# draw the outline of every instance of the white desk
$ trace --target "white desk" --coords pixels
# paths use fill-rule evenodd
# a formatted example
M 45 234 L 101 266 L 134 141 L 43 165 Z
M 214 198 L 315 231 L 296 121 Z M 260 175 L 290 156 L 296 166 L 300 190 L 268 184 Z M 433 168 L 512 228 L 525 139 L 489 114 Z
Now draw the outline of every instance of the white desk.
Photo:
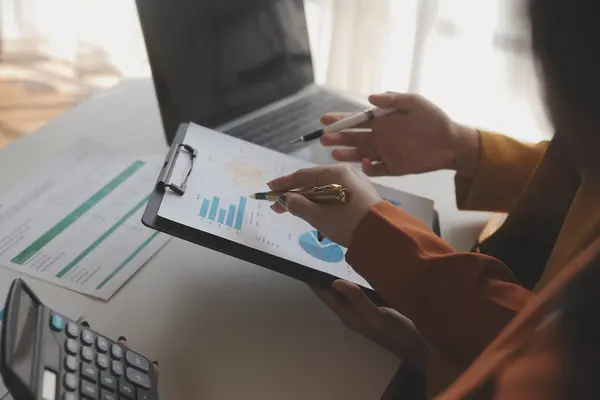
M 302 399 L 377 399 L 394 372 L 398 362 L 391 355 L 346 329 L 312 294 L 304 284 L 267 270 L 182 241 L 175 240 L 146 265 L 108 304 L 41 282 L 34 282 L 35 289 L 42 298 L 59 297 L 84 304 L 86 317 L 96 329 L 114 337 L 125 334 L 132 346 L 161 363 L 161 398 L 166 399 Z M 0 190 L 4 190 L 80 137 L 88 136 L 111 145 L 146 152 L 167 152 L 151 80 L 133 80 L 89 99 L 29 136 L 15 142 L 0 153 Z M 468 249 L 485 219 L 485 214 L 458 213 L 454 204 L 452 175 L 448 172 L 393 179 L 395 186 L 436 200 L 444 236 L 457 248 Z M 16 274 L 0 269 L 0 280 L 12 279 Z

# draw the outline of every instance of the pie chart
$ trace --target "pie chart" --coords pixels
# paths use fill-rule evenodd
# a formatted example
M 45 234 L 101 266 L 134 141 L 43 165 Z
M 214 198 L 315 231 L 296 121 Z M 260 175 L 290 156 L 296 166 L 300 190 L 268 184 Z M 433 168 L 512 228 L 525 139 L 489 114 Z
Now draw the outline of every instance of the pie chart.
M 333 263 L 341 262 L 344 258 L 344 252 L 342 247 L 326 238 L 321 242 L 318 241 L 317 236 L 317 231 L 313 229 L 313 231 L 305 233 L 299 237 L 299 244 L 304 251 L 316 259 L 324 262 Z

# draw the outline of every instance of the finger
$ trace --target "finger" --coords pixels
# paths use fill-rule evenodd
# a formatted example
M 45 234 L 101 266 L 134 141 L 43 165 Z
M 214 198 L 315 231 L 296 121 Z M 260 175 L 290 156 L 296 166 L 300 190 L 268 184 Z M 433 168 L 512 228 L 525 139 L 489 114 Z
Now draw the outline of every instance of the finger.
M 351 115 L 352 115 L 352 113 L 344 112 L 330 112 L 332 113 L 327 113 L 321 116 L 320 122 L 324 125 L 329 125 L 336 122 L 341 120 Z
M 341 175 L 343 170 L 342 166 L 336 165 L 331 166 L 319 167 L 301 169 L 291 174 L 277 178 L 267 183 L 267 184 L 271 190 L 283 191 L 288 190 L 306 187 L 313 187 L 342 182 L 341 181 Z
M 369 102 L 375 106 L 382 108 L 390 108 L 403 109 L 407 110 L 415 107 L 416 103 L 418 102 L 419 96 L 414 94 L 408 93 L 384 92 L 386 93 L 376 94 L 369 96 Z
M 330 125 L 354 114 L 355 113 L 326 113 L 321 118 L 321 123 L 324 125 Z M 357 125 L 352 129 L 371 129 L 371 121 L 366 121 L 362 123 Z
M 333 133 L 329 133 L 325 134 L 321 137 L 320 141 L 323 146 L 337 146 L 360 147 L 372 146 L 374 142 L 374 136 L 372 132 L 337 132 Z
M 362 161 L 362 166 L 363 172 L 367 175 L 372 177 L 383 176 L 389 176 L 390 172 L 386 164 L 381 162 L 375 162 L 365 157 Z
M 367 147 L 363 148 L 337 149 L 332 150 L 332 156 L 336 161 L 347 162 L 361 162 L 364 158 L 368 158 L 374 160 L 381 160 L 381 157 L 378 152 L 374 147 Z
M 157 381 L 159 381 L 158 380 L 160 376 L 160 369 L 159 362 L 155 360 L 151 362 L 154 365 L 154 369 Z
M 332 285 L 332 289 L 340 293 L 346 301 L 348 305 L 359 313 L 367 315 L 372 315 L 378 311 L 378 307 L 374 304 L 358 286 L 350 282 L 343 280 L 335 280 Z
M 283 205 L 279 203 L 273 203 L 270 207 L 275 213 L 280 214 L 286 213 L 287 211 Z
M 319 216 L 322 210 L 321 206 L 314 202 L 299 194 L 293 193 L 286 193 L 284 197 L 282 204 L 285 209 L 293 215 L 302 219 L 314 226 L 319 219 Z
M 117 340 L 118 343 L 122 346 L 126 348 L 128 348 L 127 340 L 126 337 L 122 336 L 119 336 L 119 338 Z
M 321 301 L 344 321 L 348 320 L 352 318 L 352 314 L 351 310 L 346 303 L 344 299 L 340 298 L 338 294 L 334 291 L 330 289 L 326 289 L 310 286 L 313 291 Z

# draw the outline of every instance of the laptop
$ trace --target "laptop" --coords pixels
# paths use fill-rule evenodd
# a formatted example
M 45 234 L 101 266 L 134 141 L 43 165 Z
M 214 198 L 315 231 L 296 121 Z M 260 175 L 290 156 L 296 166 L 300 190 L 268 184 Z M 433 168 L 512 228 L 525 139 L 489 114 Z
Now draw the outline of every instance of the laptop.
M 170 145 L 179 124 L 190 121 L 284 153 L 292 153 L 316 163 L 332 163 L 328 152 L 316 142 L 306 148 L 306 144 L 290 145 L 291 140 L 320 128 L 319 119 L 323 113 L 333 111 L 352 112 L 366 109 L 366 104 L 351 96 L 315 83 L 308 30 L 303 0 L 136 0 L 167 141 Z

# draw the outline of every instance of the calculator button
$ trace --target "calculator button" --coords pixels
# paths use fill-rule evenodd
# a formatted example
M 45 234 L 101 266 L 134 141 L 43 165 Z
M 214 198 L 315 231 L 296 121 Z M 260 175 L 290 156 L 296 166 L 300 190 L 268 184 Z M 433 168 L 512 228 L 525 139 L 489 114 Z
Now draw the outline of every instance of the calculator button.
M 138 389 L 137 394 L 137 400 L 149 400 L 151 399 L 151 395 L 150 392 L 143 389 Z
M 127 350 L 125 354 L 126 360 L 128 364 L 137 368 L 143 371 L 148 372 L 150 369 L 150 364 L 148 360 L 142 356 L 133 352 L 129 350 Z
M 112 344 L 111 349 L 112 356 L 117 359 L 121 359 L 123 356 L 123 351 L 122 347 L 117 344 Z
M 88 347 L 82 347 L 81 352 L 81 356 L 85 361 L 92 362 L 94 358 L 94 354 L 92 348 Z
M 59 332 L 63 330 L 65 326 L 65 321 L 63 317 L 57 314 L 53 314 L 50 320 L 51 328 L 56 331 Z
M 81 341 L 85 344 L 89 346 L 93 344 L 94 337 L 91 331 L 87 329 L 83 329 L 81 333 Z
M 97 364 L 99 368 L 103 369 L 107 369 L 109 366 L 109 358 L 104 354 L 98 354 L 97 357 Z
M 75 374 L 71 373 L 67 373 L 64 378 L 64 385 L 67 390 L 73 391 L 77 389 L 78 383 L 77 377 Z
M 68 336 L 72 338 L 77 338 L 79 335 L 79 327 L 76 323 L 72 322 L 67 323 L 67 327 L 66 331 Z
M 126 376 L 129 381 L 139 386 L 141 386 L 147 389 L 151 389 L 150 377 L 146 374 L 140 372 L 134 368 L 128 367 L 126 370 Z
M 98 351 L 102 353 L 106 353 L 108 351 L 109 345 L 109 344 L 106 338 L 99 336 L 98 336 L 96 340 L 96 344 Z
M 63 400 L 78 400 L 78 398 L 76 394 L 74 394 L 76 393 L 66 392 L 63 397 Z
M 116 377 L 113 376 L 106 372 L 102 372 L 101 375 L 100 380 L 100 384 L 104 387 L 113 391 L 116 390 L 117 386 L 117 381 Z
M 65 346 L 68 353 L 75 355 L 78 353 L 79 348 L 79 344 L 73 339 L 67 339 Z
M 96 382 L 98 374 L 98 371 L 93 365 L 84 363 L 82 364 L 81 365 L 81 376 L 85 378 L 90 380 L 92 382 Z
M 122 396 L 126 396 L 130 399 L 135 399 L 136 397 L 136 392 L 134 387 L 126 382 L 122 380 L 119 383 L 119 392 Z
M 121 362 L 117 361 L 113 361 L 112 364 L 112 368 L 111 368 L 114 375 L 121 376 L 123 375 L 123 365 Z
M 101 391 L 101 395 L 100 399 L 103 400 L 117 400 L 117 394 L 115 393 L 110 392 L 103 389 Z
M 98 399 L 98 389 L 96 385 L 85 380 L 81 380 L 81 386 L 80 390 L 82 395 L 88 398 L 95 399 L 93 400 Z
M 78 362 L 76 357 L 70 355 L 65 358 L 65 365 L 68 371 L 70 372 L 74 372 L 78 370 Z

